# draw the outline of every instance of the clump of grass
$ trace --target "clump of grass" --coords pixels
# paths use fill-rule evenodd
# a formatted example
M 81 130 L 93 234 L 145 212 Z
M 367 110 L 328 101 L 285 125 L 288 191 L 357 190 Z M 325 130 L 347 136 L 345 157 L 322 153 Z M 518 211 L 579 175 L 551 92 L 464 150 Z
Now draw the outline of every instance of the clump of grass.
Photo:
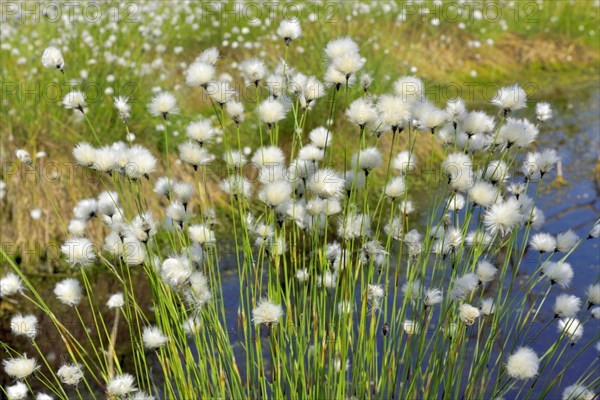
M 15 316 L 12 332 L 29 340 L 34 359 L 5 342 L 4 372 L 19 382 L 2 390 L 12 398 L 40 387 L 57 398 L 198 398 L 349 398 L 496 398 L 509 394 L 521 398 L 544 398 L 563 388 L 574 390 L 571 382 L 561 382 L 564 375 L 600 337 L 597 332 L 584 337 L 583 327 L 599 314 L 582 306 L 584 297 L 590 308 L 600 303 L 597 282 L 577 297 L 559 294 L 570 286 L 574 272 L 567 260 L 586 240 L 600 237 L 599 221 L 589 223 L 588 231 L 556 233 L 543 248 L 531 236 L 544 225 L 544 214 L 535 204 L 560 158 L 553 149 L 530 151 L 548 117 L 547 110 L 528 120 L 527 93 L 517 84 L 501 88 L 492 99 L 498 115 L 469 109 L 460 98 L 440 107 L 427 100 L 423 81 L 415 76 L 401 76 L 387 93 L 375 91 L 378 75 L 363 77 L 363 55 L 354 39 L 342 38 L 327 42 L 324 83 L 313 70 L 296 70 L 288 52 L 297 44 L 297 24 L 291 35 L 289 28 L 278 30 L 284 49 L 278 66 L 254 59 L 241 65 L 247 99 L 223 77 L 187 79 L 190 93 L 210 104 L 214 118 L 198 120 L 172 92 L 159 91 L 145 105 L 117 102 L 114 125 L 127 138 L 138 115 L 148 112 L 161 127 L 159 158 L 142 146 L 103 137 L 96 123 L 101 116 L 78 94 L 64 103 L 86 129 L 84 141 L 73 152 L 78 172 L 91 171 L 102 189 L 94 196 L 80 201 L 70 215 L 61 210 L 60 201 L 40 180 L 32 189 L 47 197 L 68 238 L 60 249 L 74 278 L 59 283 L 54 291 L 86 338 L 77 338 L 11 256 L 0 250 L 14 271 L 1 279 L 2 297 L 20 297 L 51 321 L 64 347 L 64 364 L 57 370 L 39 345 L 41 333 L 35 316 Z M 221 265 L 227 256 L 235 265 L 235 319 L 229 319 Z M 594 392 L 599 388 L 596 365 L 578 367 L 577 387 Z M 117 289 L 109 299 L 95 296 L 93 275 L 98 270 L 110 277 Z M 224 64 L 213 47 L 200 54 L 193 64 L 203 72 Z M 39 159 L 22 149 L 16 153 L 25 170 L 37 175 Z M 152 294 L 152 308 L 142 307 L 139 280 L 147 282 Z M 218 233 L 216 207 L 226 211 L 230 234 Z M 118 337 L 125 324 L 130 357 L 120 358 Z M 524 275 L 524 262 L 536 250 L 534 274 Z M 417 183 L 429 189 L 423 202 L 412 198 Z M 186 128 L 187 141 L 176 147 L 174 129 Z M 539 335 L 553 335 L 550 346 L 536 342 Z M 61 75 L 69 78 L 68 55 Z M 215 179 L 226 194 L 216 196 Z

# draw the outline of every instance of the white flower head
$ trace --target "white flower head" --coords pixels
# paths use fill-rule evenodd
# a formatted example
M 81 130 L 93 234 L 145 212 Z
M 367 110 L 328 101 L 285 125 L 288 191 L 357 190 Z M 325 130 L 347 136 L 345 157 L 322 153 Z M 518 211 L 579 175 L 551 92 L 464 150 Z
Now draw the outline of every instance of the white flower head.
M 571 265 L 565 262 L 557 262 L 547 261 L 542 268 L 543 274 L 549 278 L 552 284 L 557 284 L 563 288 L 567 288 L 570 284 L 573 278 L 574 274 Z
M 65 62 L 61 51 L 57 47 L 53 46 L 48 46 L 44 51 L 42 55 L 41 61 L 45 68 L 55 68 L 63 72 Z
M 151 115 L 156 116 L 162 116 L 166 121 L 168 114 L 177 114 L 179 111 L 176 100 L 174 95 L 168 92 L 161 92 L 154 96 L 148 106 L 149 111 Z
M 462 322 L 468 325 L 472 325 L 475 321 L 480 315 L 479 309 L 468 304 L 462 303 L 459 309 L 459 316 Z
M 252 311 L 252 321 L 256 327 L 261 324 L 266 324 L 269 326 L 275 324 L 279 322 L 283 315 L 283 310 L 281 306 L 273 303 L 267 299 L 262 299 Z
M 357 53 L 359 50 L 358 44 L 349 37 L 342 37 L 328 42 L 324 51 L 326 56 L 331 60 L 335 59 L 347 53 Z
M 84 376 L 83 367 L 81 364 L 66 364 L 61 366 L 57 372 L 57 375 L 61 381 L 63 383 L 67 385 L 76 386 Z
M 475 291 L 479 285 L 479 278 L 477 274 L 473 273 L 468 273 L 454 280 L 454 285 L 451 291 L 450 296 L 453 300 L 461 300 L 465 299 L 468 295 Z
M 554 306 L 554 312 L 556 317 L 567 318 L 574 318 L 577 314 L 581 308 L 582 302 L 580 298 L 574 295 L 564 294 L 559 294 L 556 299 Z
M 586 387 L 580 384 L 576 383 L 569 386 L 564 389 L 562 396 L 562 400 L 594 400 L 597 396 L 590 390 L 586 389 Z
M 266 124 L 270 130 L 272 126 L 280 121 L 285 118 L 286 114 L 286 110 L 284 105 L 280 101 L 272 99 L 268 99 L 261 103 L 259 107 L 259 114 L 262 122 Z
M 424 84 L 422 80 L 416 77 L 412 76 L 404 76 L 395 81 L 393 85 L 393 89 L 394 93 L 398 96 L 404 101 L 410 104 L 414 103 L 416 101 L 424 99 Z
M 13 385 L 5 387 L 6 393 L 8 400 L 25 400 L 29 392 L 28 386 L 24 382 L 18 381 Z
M 527 97 L 525 90 L 517 84 L 516 85 L 500 88 L 492 100 L 492 104 L 496 105 L 498 107 L 506 114 L 526 107 L 526 103 Z
M 508 375 L 514 379 L 521 380 L 526 380 L 532 378 L 537 375 L 539 367 L 539 360 L 537 355 L 530 347 L 519 347 L 514 353 L 510 355 L 506 366 Z
M 264 185 L 258 196 L 260 200 L 270 207 L 277 207 L 288 201 L 291 197 L 292 193 L 292 186 L 288 182 L 281 180 L 276 181 L 268 183 Z
M 17 148 L 16 155 L 20 162 L 24 164 L 29 166 L 33 165 L 33 161 L 30 155 L 26 150 L 22 149 L 18 149 Z
M 331 144 L 332 134 L 327 128 L 322 127 L 318 127 L 309 132 L 309 137 L 312 144 L 322 149 L 326 148 Z
M 19 336 L 24 336 L 32 340 L 34 340 L 38 333 L 39 332 L 38 321 L 37 317 L 33 315 L 26 315 L 18 314 L 11 318 L 10 325 L 12 331 L 14 335 Z
M 21 357 L 13 358 L 3 360 L 4 370 L 6 374 L 13 378 L 21 380 L 27 377 L 33 373 L 39 367 L 36 362 L 34 358 L 28 358 L 25 354 Z
M 204 62 L 214 66 L 218 60 L 219 56 L 219 52 L 217 48 L 216 47 L 212 47 L 205 50 L 197 57 L 195 61 Z
M 4 298 L 10 296 L 23 292 L 25 288 L 21 279 L 16 273 L 9 272 L 0 279 L 0 298 Z
M 302 32 L 300 23 L 298 19 L 294 18 L 295 19 L 283 19 L 280 24 L 276 32 L 278 36 L 285 40 L 286 45 L 288 45 L 294 40 L 301 36 Z
M 600 304 L 600 283 L 596 283 L 589 286 L 586 290 L 586 297 L 589 305 L 596 305 Z
M 358 169 L 364 171 L 366 175 L 373 169 L 378 167 L 382 165 L 383 161 L 381 153 L 376 147 L 369 147 L 353 155 L 352 160 L 353 167 L 358 167 Z
M 241 73 L 246 81 L 258 86 L 259 82 L 264 79 L 267 73 L 267 69 L 266 66 L 262 60 L 257 58 L 253 58 L 243 61 L 240 65 Z
M 493 298 L 487 297 L 489 298 L 484 298 L 481 302 L 480 309 L 483 315 L 489 316 L 495 312 L 495 302 Z
M 505 235 L 511 232 L 516 226 L 522 222 L 522 216 L 520 212 L 520 203 L 514 198 L 510 198 L 508 199 L 494 204 L 484 213 L 484 224 L 489 230 L 491 234 L 499 233 Z
M 302 269 L 298 269 L 295 274 L 296 279 L 301 283 L 307 282 L 309 278 L 309 276 L 308 269 L 304 268 Z
M 125 373 L 121 375 L 116 375 L 109 380 L 107 384 L 106 389 L 107 393 L 112 396 L 123 396 L 133 392 L 138 391 L 134 384 L 135 379 L 131 374 Z
M 409 151 L 402 151 L 396 155 L 392 161 L 391 167 L 402 174 L 406 174 L 408 172 L 413 171 L 416 167 L 416 157 L 414 153 L 409 153 Z
M 89 239 L 81 237 L 75 237 L 67 240 L 61 247 L 61 251 L 67 258 L 68 263 L 73 267 L 79 266 L 84 267 L 91 265 L 96 261 L 96 256 L 93 244 Z
M 480 260 L 477 264 L 476 272 L 478 278 L 481 283 L 487 283 L 492 281 L 496 275 L 498 271 L 494 265 L 488 261 L 484 260 Z
M 425 306 L 429 307 L 430 306 L 441 303 L 443 299 L 443 292 L 439 289 L 433 288 L 429 288 L 425 290 L 424 295 L 424 302 Z
M 163 334 L 159 327 L 155 326 L 148 327 L 144 327 L 142 334 L 142 340 L 144 345 L 147 349 L 154 350 L 159 348 L 166 344 L 169 340 L 169 338 Z
M 201 61 L 195 61 L 190 65 L 186 71 L 186 85 L 190 87 L 202 87 L 206 88 L 209 82 L 213 80 L 216 71 L 214 65 Z
M 553 113 L 550 104 L 545 102 L 541 102 L 536 104 L 536 116 L 538 121 L 540 122 L 544 122 L 549 120 L 553 117 Z
M 190 239 L 201 246 L 205 246 L 212 245 L 216 243 L 216 238 L 214 232 L 207 226 L 203 224 L 193 225 L 189 226 L 188 230 Z
M 489 207 L 495 203 L 499 196 L 499 192 L 497 187 L 490 183 L 485 181 L 476 181 L 473 185 L 468 191 L 468 197 L 472 200 L 474 204 L 483 207 Z
M 111 295 L 106 304 L 107 307 L 111 309 L 123 307 L 125 303 L 123 293 L 119 292 L 112 295 Z
M 564 318 L 558 321 L 558 332 L 568 338 L 572 345 L 578 342 L 583 336 L 583 325 L 578 319 L 574 318 Z
M 131 105 L 127 102 L 129 101 L 128 97 L 123 96 L 119 96 L 114 99 L 114 105 L 118 112 L 121 119 L 124 123 L 127 123 L 128 119 L 129 119 L 131 110 Z
M 232 100 L 226 103 L 225 109 L 227 113 L 236 124 L 238 124 L 244 120 L 244 108 L 243 104 L 234 100 Z
M 499 131 L 494 145 L 500 145 L 506 148 L 510 148 L 513 146 L 524 148 L 528 147 L 535 140 L 539 133 L 538 129 L 536 126 L 526 119 L 520 119 L 508 118 L 506 122 L 502 126 Z
M 78 280 L 73 278 L 67 278 L 57 283 L 54 290 L 54 293 L 60 302 L 71 307 L 79 304 L 81 300 L 82 296 L 82 289 L 80 284 Z
M 377 112 L 370 102 L 362 98 L 353 101 L 348 108 L 345 113 L 351 123 L 358 125 L 361 129 L 373 121 L 377 118 Z
M 554 236 L 550 234 L 546 233 L 538 233 L 533 235 L 531 239 L 529 244 L 531 248 L 541 253 L 548 252 L 554 252 L 556 249 L 557 242 Z
M 202 166 L 209 164 L 214 161 L 215 157 L 211 153 L 196 142 L 192 140 L 188 141 L 180 144 L 178 148 L 181 160 L 193 166 L 195 171 Z
M 562 253 L 567 253 L 578 243 L 579 237 L 570 229 L 557 235 L 556 240 L 556 250 Z
M 192 273 L 192 271 L 187 258 L 182 257 L 180 258 L 169 258 L 164 261 L 161 268 L 161 277 L 167 284 L 174 288 L 179 288 L 185 284 L 189 279 Z
M 75 109 L 83 113 L 84 111 L 84 107 L 86 106 L 86 102 L 84 93 L 80 91 L 71 91 L 64 96 L 62 102 L 64 107 L 68 109 Z
M 307 185 L 308 189 L 321 198 L 333 198 L 340 197 L 344 189 L 345 180 L 335 171 L 327 168 L 323 168 L 318 170 L 307 179 Z

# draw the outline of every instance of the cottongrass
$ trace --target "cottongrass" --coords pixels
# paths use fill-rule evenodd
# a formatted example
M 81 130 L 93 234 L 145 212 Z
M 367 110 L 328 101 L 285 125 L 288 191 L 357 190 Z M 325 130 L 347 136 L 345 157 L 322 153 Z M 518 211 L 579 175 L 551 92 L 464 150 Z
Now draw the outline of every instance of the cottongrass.
M 69 92 L 63 104 L 86 122 L 98 144 L 78 143 L 72 153 L 78 165 L 96 175 L 104 190 L 98 197 L 80 200 L 67 220 L 61 251 L 71 276 L 56 283 L 52 299 L 44 298 L 11 257 L 5 257 L 14 270 L 0 278 L 1 299 L 28 302 L 38 314 L 12 316 L 12 331 L 37 352 L 35 360 L 5 344 L 4 372 L 19 381 L 3 390 L 8 397 L 23 398 L 32 384 L 57 398 L 96 398 L 101 391 L 110 398 L 399 398 L 541 398 L 564 391 L 563 397 L 585 396 L 598 390 L 597 367 L 577 365 L 599 336 L 582 327 L 599 315 L 600 287 L 593 276 L 585 293 L 576 293 L 571 256 L 586 240 L 600 237 L 600 224 L 596 222 L 586 231 L 540 232 L 546 218 L 536 204 L 560 158 L 554 149 L 528 151 L 553 116 L 549 104 L 537 103 L 534 123 L 528 119 L 526 92 L 517 84 L 501 88 L 492 101 L 501 114 L 472 110 L 459 98 L 438 105 L 427 100 L 424 81 L 411 75 L 395 79 L 390 93 L 374 93 L 379 76 L 369 74 L 358 43 L 347 36 L 330 41 L 324 48 L 325 76 L 297 71 L 288 59 L 289 48 L 302 40 L 299 20 L 283 20 L 275 33 L 286 47 L 280 63 L 273 67 L 253 56 L 237 66 L 255 98 L 242 104 L 216 48 L 206 49 L 188 65 L 181 64 L 181 80 L 194 95 L 206 92 L 213 107 L 213 119 L 179 109 L 177 98 L 188 107 L 178 87 L 169 92 L 157 87 L 146 110 L 123 96 L 111 99 L 127 142 L 103 143 L 86 114 L 97 112 L 95 103 L 86 104 L 85 93 Z M 140 111 L 161 119 L 164 153 L 157 159 L 148 148 L 133 144 L 129 125 Z M 58 333 L 62 365 L 57 369 L 37 344 L 45 331 L 38 322 L 42 315 Z M 424 197 L 417 192 L 418 168 L 425 164 L 441 166 Z M 44 67 L 63 69 L 62 53 L 49 48 L 42 56 Z M 52 310 L 55 301 L 80 325 L 84 340 Z M 111 294 L 105 298 L 94 291 L 96 273 L 111 279 Z M 571 365 L 581 372 L 574 386 L 565 386 L 560 378 Z M 415 146 L 423 141 L 433 148 L 429 159 L 416 158 Z M 32 169 L 39 161 L 22 148 L 15 157 Z M 219 161 L 227 166 L 216 187 L 208 178 Z M 261 141 L 254 149 L 244 147 L 248 134 Z M 345 116 L 352 129 L 343 132 L 337 124 Z M 227 262 L 235 267 L 231 274 L 220 267 Z M 185 130 L 185 138 L 177 138 L 174 127 Z M 533 272 L 523 268 L 533 258 Z M 535 340 L 543 334 L 551 344 Z

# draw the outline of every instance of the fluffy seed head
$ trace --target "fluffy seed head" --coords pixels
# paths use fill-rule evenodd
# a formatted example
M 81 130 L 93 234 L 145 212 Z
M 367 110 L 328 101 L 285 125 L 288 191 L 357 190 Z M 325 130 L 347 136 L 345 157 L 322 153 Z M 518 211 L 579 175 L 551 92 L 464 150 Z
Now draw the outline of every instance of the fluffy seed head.
M 67 240 L 61 247 L 61 251 L 67 258 L 68 263 L 73 267 L 79 266 L 84 267 L 91 265 L 96 261 L 96 256 L 93 244 L 89 239 L 81 237 L 75 237 Z
M 310 191 L 322 198 L 332 198 L 341 196 L 344 189 L 345 181 L 336 171 L 324 168 L 318 170 L 307 179 L 307 186 Z
M 572 230 L 568 230 L 564 232 L 557 235 L 556 240 L 556 250 L 562 253 L 567 253 L 575 246 L 579 239 L 579 237 Z
M 510 355 L 506 366 L 508 375 L 514 379 L 521 380 L 526 380 L 532 378 L 537 375 L 539 366 L 539 360 L 537 355 L 530 347 L 519 347 L 514 353 Z
M 131 106 L 128 102 L 128 97 L 120 96 L 119 96 L 114 99 L 114 106 L 117 110 L 121 119 L 126 124 L 130 116 Z
M 252 321 L 256 327 L 261 324 L 265 324 L 269 325 L 276 324 L 280 320 L 283 315 L 283 310 L 281 306 L 273 303 L 267 299 L 262 299 L 258 304 L 252 311 Z
M 551 119 L 553 115 L 553 113 L 550 104 L 549 104 L 545 102 L 541 102 L 536 104 L 536 116 L 538 121 L 540 122 L 544 122 Z
M 81 300 L 82 296 L 82 289 L 80 284 L 78 280 L 73 278 L 67 278 L 57 283 L 54 290 L 54 293 L 60 302 L 66 305 L 71 306 L 75 306 L 79 304 Z
M 542 270 L 543 274 L 550 279 L 552 284 L 557 284 L 563 288 L 567 288 L 569 286 L 574 275 L 571 265 L 565 262 L 553 262 L 549 261 L 543 266 Z
M 215 72 L 215 67 L 209 63 L 200 61 L 196 61 L 189 66 L 186 72 L 186 85 L 190 87 L 205 87 L 214 78 Z
M 554 312 L 556 316 L 565 318 L 571 318 L 575 317 L 581 308 L 582 300 L 578 297 L 573 295 L 565 294 L 561 294 L 556 297 L 554 308 Z
M 32 340 L 34 340 L 38 333 L 38 319 L 33 315 L 26 315 L 18 314 L 11 318 L 10 325 L 12 331 L 14 335 L 19 336 L 23 336 L 27 337 Z
M 45 68 L 55 68 L 62 71 L 64 67 L 64 59 L 61 51 L 57 47 L 53 46 L 48 46 L 44 51 L 42 55 L 41 61 Z
M 430 306 L 441 303 L 443 299 L 443 293 L 440 289 L 432 288 L 428 288 L 424 293 L 424 303 L 426 306 Z
M 594 284 L 589 286 L 586 290 L 586 297 L 589 304 L 596 305 L 600 304 L 600 284 Z
M 169 114 L 177 114 L 179 110 L 177 106 L 177 103 L 174 95 L 168 92 L 160 92 L 154 96 L 148 106 L 149 111 L 152 116 L 162 116 L 165 120 Z
M 75 109 L 83 112 L 86 105 L 85 96 L 83 92 L 79 91 L 71 91 L 64 96 L 62 102 L 64 107 L 68 109 Z
M 0 280 L 0 298 L 4 298 L 16 294 L 23 292 L 24 288 L 23 283 L 19 276 L 14 273 L 10 272 L 3 276 Z
M 462 303 L 459 309 L 459 316 L 462 322 L 468 325 L 472 325 L 475 321 L 480 315 L 479 309 L 468 304 Z
M 114 294 L 109 298 L 109 299 L 106 304 L 107 307 L 111 309 L 118 308 L 119 308 L 125 305 L 123 293 L 119 292 Z
M 498 270 L 493 264 L 488 261 L 484 260 L 480 260 L 477 264 L 476 272 L 478 278 L 480 282 L 485 283 L 492 281 L 496 275 Z
M 57 375 L 64 384 L 73 386 L 77 385 L 84 376 L 83 367 L 81 364 L 66 364 L 61 366 L 57 372 Z
M 18 381 L 13 385 L 9 386 L 5 386 L 6 394 L 9 400 L 25 400 L 29 392 L 29 388 L 25 383 Z M 36 398 L 36 400 L 40 400 L 39 394 Z M 50 400 L 52 400 L 52 398 L 48 396 Z M 45 399 L 40 399 L 43 400 Z
M 27 165 L 31 166 L 33 163 L 33 161 L 30 155 L 26 150 L 22 149 L 18 149 L 16 152 L 16 155 L 20 162 Z
M 593 400 L 597 397 L 593 392 L 587 389 L 580 384 L 576 383 L 569 386 L 564 389 L 562 396 L 562 400 Z
M 16 379 L 23 379 L 27 377 L 33 373 L 39 367 L 36 362 L 34 358 L 28 358 L 25 354 L 21 357 L 13 358 L 3 360 L 4 370 L 7 375 Z
M 564 335 L 573 344 L 577 343 L 583 336 L 583 325 L 578 319 L 574 318 L 564 318 L 558 321 L 558 332 Z
M 345 113 L 351 123 L 358 125 L 362 128 L 377 118 L 377 112 L 373 107 L 370 102 L 362 98 L 353 101 L 348 108 Z
M 266 100 L 260 104 L 259 109 L 259 114 L 262 122 L 268 125 L 269 127 L 285 118 L 286 112 L 284 105 L 277 100 L 271 99 L 270 100 Z
M 299 20 L 294 18 L 295 19 L 283 19 L 280 24 L 276 31 L 277 35 L 283 39 L 288 46 L 291 41 L 296 39 L 301 36 L 302 31 L 301 26 Z
M 123 396 L 133 392 L 138 391 L 134 384 L 135 378 L 131 375 L 127 373 L 123 373 L 125 374 L 115 376 L 108 381 L 106 388 L 107 393 L 111 396 Z
M 535 250 L 541 253 L 548 252 L 555 252 L 557 243 L 553 235 L 546 233 L 537 233 L 531 238 L 530 243 L 530 247 Z
M 197 225 L 191 225 L 188 229 L 189 235 L 191 240 L 201 245 L 202 246 L 211 245 L 216 243 L 216 238 L 214 232 L 207 226 L 203 224 L 199 224 Z
M 152 350 L 157 349 L 161 347 L 169 341 L 169 338 L 163 334 L 159 327 L 155 326 L 152 326 L 143 328 L 142 339 L 143 343 L 146 348 Z
M 499 202 L 491 206 L 486 212 L 484 216 L 484 223 L 489 230 L 491 234 L 499 233 L 505 235 L 512 231 L 522 221 L 522 217 L 520 213 L 520 205 L 518 201 L 512 197 L 507 200 Z
M 415 169 L 416 165 L 416 157 L 414 153 L 412 154 L 407 151 L 402 151 L 396 155 L 392 161 L 391 167 L 402 174 L 404 174 Z
M 492 104 L 507 112 L 515 111 L 526 107 L 526 102 L 527 98 L 525 90 L 521 88 L 518 84 L 514 84 L 516 85 L 500 88 L 492 100 Z
M 498 189 L 493 185 L 485 181 L 476 181 L 473 185 L 468 191 L 468 197 L 472 200 L 474 204 L 484 207 L 488 207 L 494 204 L 498 197 Z

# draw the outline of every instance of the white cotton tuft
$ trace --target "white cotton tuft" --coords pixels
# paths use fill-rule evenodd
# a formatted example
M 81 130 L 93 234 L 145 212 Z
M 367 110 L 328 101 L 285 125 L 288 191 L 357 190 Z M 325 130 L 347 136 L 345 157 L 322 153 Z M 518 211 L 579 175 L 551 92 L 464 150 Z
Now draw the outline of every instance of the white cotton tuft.
M 262 299 L 252 311 L 252 321 L 256 327 L 261 324 L 266 324 L 269 326 L 275 324 L 279 322 L 283 315 L 283 310 L 281 306 L 273 303 L 267 299 Z
M 57 47 L 53 46 L 48 46 L 44 51 L 42 55 L 41 61 L 45 68 L 55 68 L 61 71 L 63 70 L 65 62 L 61 51 Z
M 166 344 L 169 340 L 169 338 L 163 334 L 159 327 L 155 326 L 148 327 L 144 327 L 142 334 L 142 341 L 144 345 L 147 349 L 154 350 L 159 348 Z
M 72 307 L 78 305 L 82 298 L 82 288 L 80 283 L 77 279 L 71 278 L 67 278 L 57 283 L 54 289 L 54 293 L 60 302 L 64 304 Z
M 508 375 L 514 379 L 525 380 L 532 378 L 537 375 L 539 367 L 539 360 L 537 355 L 530 347 L 519 347 L 514 353 L 510 355 L 506 366 Z
M 581 299 L 576 296 L 567 294 L 559 294 L 556 299 L 554 306 L 554 310 L 555 316 L 563 318 L 571 318 L 575 317 L 581 308 L 582 303 Z

